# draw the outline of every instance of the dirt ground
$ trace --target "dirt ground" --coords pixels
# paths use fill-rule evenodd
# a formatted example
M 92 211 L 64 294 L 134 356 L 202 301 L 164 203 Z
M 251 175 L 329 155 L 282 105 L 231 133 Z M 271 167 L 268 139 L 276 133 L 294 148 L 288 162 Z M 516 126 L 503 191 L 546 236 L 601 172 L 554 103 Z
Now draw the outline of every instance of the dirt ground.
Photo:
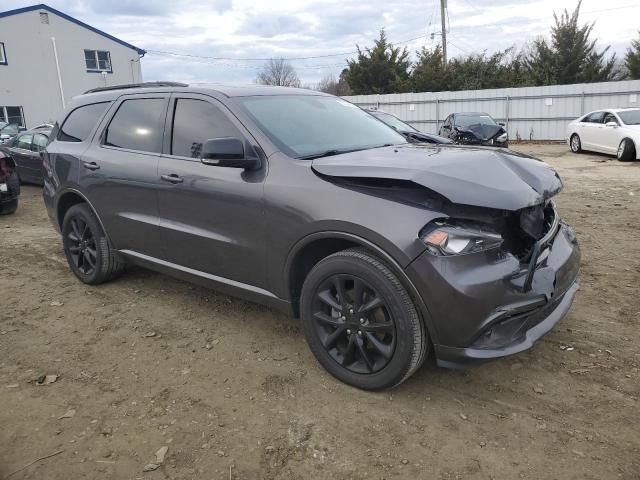
M 60 240 L 47 219 L 38 188 L 25 187 L 17 214 L 0 218 L 0 479 L 27 479 L 499 479 L 640 479 L 640 294 L 640 162 L 625 164 L 601 155 L 572 155 L 565 146 L 520 145 L 515 148 L 539 156 L 558 169 L 567 186 L 557 200 L 562 217 L 576 229 L 583 251 L 582 288 L 569 315 L 529 352 L 466 371 L 449 371 L 427 364 L 402 386 L 390 392 L 366 393 L 339 383 L 322 370 L 307 348 L 298 322 L 271 310 L 140 269 L 131 269 L 117 281 L 96 288 L 83 285 L 72 276 L 63 257 Z M 167 445 L 165 461 L 154 471 L 143 472 L 145 465 L 156 462 L 156 451 Z M 60 375 L 54 383 L 38 387 L 33 380 L 44 374 Z

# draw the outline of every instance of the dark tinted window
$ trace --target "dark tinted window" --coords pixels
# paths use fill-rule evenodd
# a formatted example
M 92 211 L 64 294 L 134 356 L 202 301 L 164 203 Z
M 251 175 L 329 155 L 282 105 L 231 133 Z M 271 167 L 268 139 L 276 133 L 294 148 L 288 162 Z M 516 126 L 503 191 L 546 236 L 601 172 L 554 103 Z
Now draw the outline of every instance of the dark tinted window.
M 203 145 L 206 140 L 216 138 L 231 137 L 242 138 L 241 133 L 225 115 L 217 107 L 206 101 L 190 99 L 178 99 L 175 105 L 171 153 L 175 155 L 196 158 L 200 157 Z
M 604 118 L 603 123 L 616 122 L 614 123 L 618 124 L 618 121 L 614 114 L 607 112 Z
M 108 127 L 105 139 L 105 145 L 128 149 L 149 152 L 160 153 L 161 149 L 165 107 L 165 99 L 159 98 L 135 99 L 123 101 Z
M 73 142 L 80 142 L 85 140 L 89 135 L 108 106 L 110 102 L 92 104 L 80 107 L 71 112 L 61 127 L 57 137 L 58 141 Z
M 15 147 L 27 150 L 31 149 L 32 140 L 33 136 L 32 134 L 25 134 L 18 137 L 15 144 Z
M 595 112 L 583 118 L 582 122 L 591 123 L 602 123 L 602 122 L 605 112 Z
M 456 126 L 469 127 L 475 125 L 497 125 L 493 118 L 488 115 L 484 114 L 461 114 L 456 116 L 455 121 Z

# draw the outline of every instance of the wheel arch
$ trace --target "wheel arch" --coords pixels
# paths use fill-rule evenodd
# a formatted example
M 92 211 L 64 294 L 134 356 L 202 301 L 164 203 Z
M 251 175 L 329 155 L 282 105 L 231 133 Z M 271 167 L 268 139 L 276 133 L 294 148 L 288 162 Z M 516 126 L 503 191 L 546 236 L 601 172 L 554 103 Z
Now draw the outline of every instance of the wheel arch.
M 326 231 L 311 234 L 299 241 L 292 249 L 285 264 L 285 283 L 290 300 L 294 316 L 299 318 L 300 310 L 300 295 L 305 278 L 318 261 L 336 252 L 355 247 L 361 247 L 382 260 L 396 275 L 413 300 L 431 340 L 435 341 L 435 331 L 430 313 L 426 304 L 411 280 L 398 262 L 382 248 L 370 241 L 354 234 L 336 231 Z
M 95 208 L 85 195 L 78 190 L 72 188 L 68 188 L 61 193 L 57 199 L 55 208 L 56 214 L 56 219 L 59 229 L 62 230 L 62 225 L 66 212 L 73 206 L 82 203 L 86 203 L 96 218 L 106 237 L 110 244 L 111 244 L 109 236 L 99 215 Z

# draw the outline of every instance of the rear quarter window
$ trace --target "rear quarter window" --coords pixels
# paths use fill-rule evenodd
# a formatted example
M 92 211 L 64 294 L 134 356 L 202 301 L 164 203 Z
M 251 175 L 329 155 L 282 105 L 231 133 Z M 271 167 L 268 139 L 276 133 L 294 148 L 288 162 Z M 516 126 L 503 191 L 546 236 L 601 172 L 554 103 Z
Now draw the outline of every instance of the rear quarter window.
M 165 98 L 125 99 L 113 117 L 107 129 L 104 144 L 108 146 L 144 152 L 160 153 L 162 148 L 163 131 L 166 102 Z
M 78 107 L 69 114 L 58 131 L 57 140 L 65 142 L 82 142 L 87 138 L 111 102 L 102 102 Z

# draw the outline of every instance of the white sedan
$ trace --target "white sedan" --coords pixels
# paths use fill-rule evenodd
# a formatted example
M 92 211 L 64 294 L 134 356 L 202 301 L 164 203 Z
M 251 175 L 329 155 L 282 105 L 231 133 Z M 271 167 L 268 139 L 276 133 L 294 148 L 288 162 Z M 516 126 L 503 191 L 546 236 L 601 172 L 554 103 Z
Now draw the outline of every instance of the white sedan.
M 640 160 L 640 108 L 633 109 L 610 109 L 594 111 L 573 121 L 568 125 L 567 134 L 568 145 L 575 154 L 585 150 L 615 155 L 620 161 Z

